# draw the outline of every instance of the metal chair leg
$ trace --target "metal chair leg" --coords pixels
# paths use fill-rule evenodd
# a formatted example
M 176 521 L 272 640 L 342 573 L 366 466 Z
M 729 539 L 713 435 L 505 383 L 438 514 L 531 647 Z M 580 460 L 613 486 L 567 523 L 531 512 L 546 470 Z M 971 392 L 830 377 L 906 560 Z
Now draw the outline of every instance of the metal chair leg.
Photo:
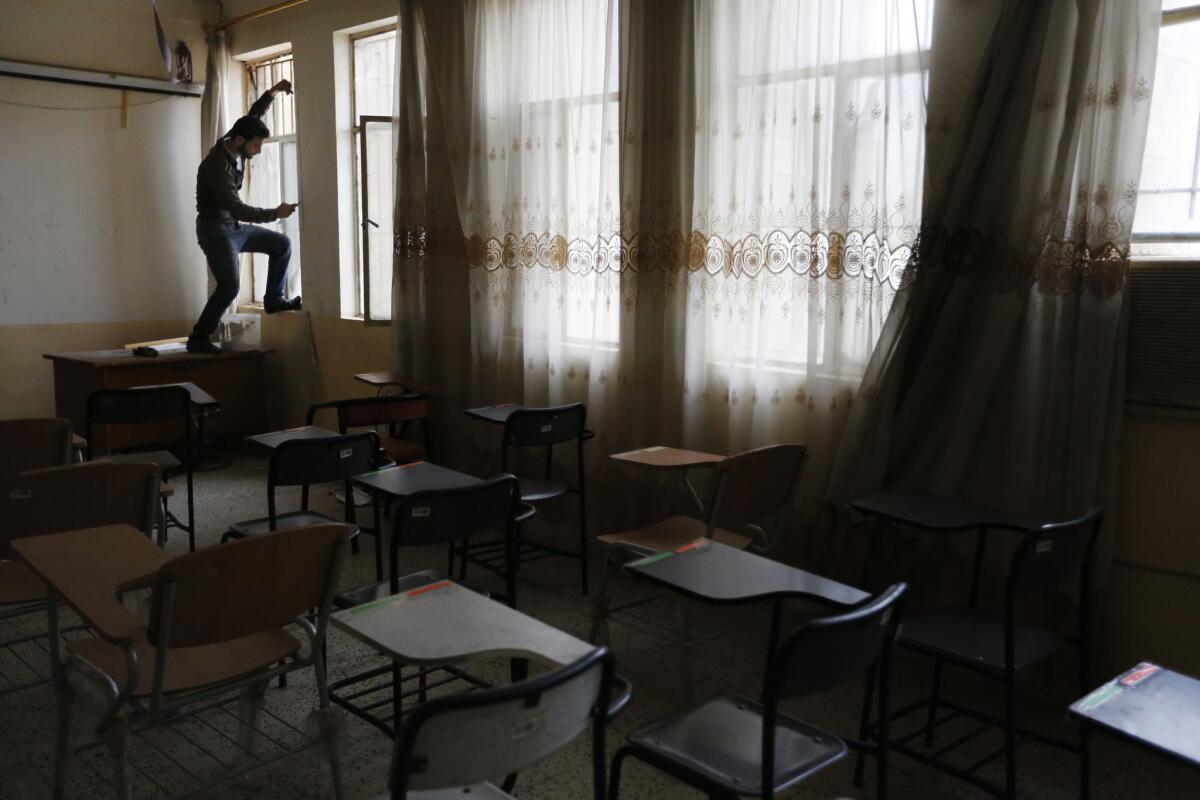
M 75 698 L 73 689 L 64 682 L 58 689 L 56 745 L 53 793 L 54 800 L 60 800 L 64 797 L 68 760 L 70 756 L 70 734 L 71 714 Z
M 593 644 L 607 644 L 610 636 L 607 619 L 609 611 L 610 598 L 608 592 L 611 565 L 615 555 L 612 547 L 606 547 L 599 586 L 592 598 L 591 611 L 591 627 L 588 640 Z
M 129 780 L 128 748 L 129 744 L 129 728 L 127 719 L 121 714 L 113 722 L 101 735 L 114 762 L 114 774 L 116 793 L 119 800 L 133 800 Z
M 161 499 L 159 506 L 158 543 L 160 547 L 165 547 L 167 539 L 168 511 L 167 500 L 165 497 Z
M 619 789 L 622 763 L 628 752 L 628 748 L 622 746 L 615 754 L 612 761 L 608 790 L 608 800 L 619 800 Z
M 680 682 L 682 687 L 684 704 L 690 705 L 694 698 L 694 690 L 688 654 L 691 636 L 690 625 L 684 599 L 676 595 L 675 602 L 679 626 L 679 637 L 677 654 Z
M 239 694 L 238 714 L 241 724 L 239 728 L 239 745 L 240 751 L 236 762 L 238 766 L 247 766 L 249 762 L 253 761 L 258 741 L 258 721 L 268 683 L 265 681 L 243 688 Z
M 873 665 L 868 670 L 865 681 L 858 736 L 860 742 L 868 742 L 872 705 L 874 698 L 875 679 L 877 666 Z M 863 782 L 864 762 L 865 754 L 859 749 L 855 756 L 855 764 L 853 780 L 855 786 L 861 786 Z
M 1012 670 L 1006 670 L 1004 683 L 1005 693 L 1005 770 L 1006 774 L 1005 787 L 1005 797 L 1009 800 L 1017 800 L 1017 748 L 1016 696 L 1015 675 Z
M 344 800 L 344 789 L 339 759 L 340 737 L 343 726 L 340 713 L 330 705 L 329 693 L 325 665 L 322 658 L 316 657 L 313 663 L 319 706 L 310 716 L 310 720 L 315 716 L 320 737 L 324 745 L 329 762 L 335 800 Z
M 924 731 L 924 741 L 927 748 L 932 746 L 939 700 L 940 696 L 940 686 L 944 661 L 937 659 L 934 665 L 934 670 L 926 724 Z

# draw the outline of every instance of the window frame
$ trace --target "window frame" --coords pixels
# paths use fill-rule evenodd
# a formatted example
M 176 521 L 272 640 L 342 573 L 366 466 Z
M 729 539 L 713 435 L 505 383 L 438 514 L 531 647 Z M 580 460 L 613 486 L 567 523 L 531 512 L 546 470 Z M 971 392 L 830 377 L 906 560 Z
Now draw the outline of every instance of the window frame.
M 392 117 L 384 117 L 377 115 L 358 115 L 357 96 L 356 48 L 359 41 L 390 32 L 396 35 L 399 48 L 399 23 L 390 23 L 349 35 L 349 92 L 351 119 L 351 144 L 354 163 L 351 171 L 353 212 L 355 223 L 360 229 L 354 240 L 355 267 L 353 271 L 356 312 L 354 319 L 361 319 L 365 326 L 382 326 L 391 324 L 391 318 L 383 319 L 372 318 L 370 314 L 370 289 L 369 280 L 370 256 L 367 238 L 369 234 L 366 215 L 369 184 L 366 160 L 366 124 L 392 121 Z
M 1148 245 L 1144 254 L 1136 254 L 1138 258 L 1176 257 L 1172 254 L 1158 251 L 1153 245 L 1174 245 L 1200 244 L 1200 231 L 1187 231 L 1142 233 L 1131 231 L 1131 245 Z M 1177 194 L 1188 194 L 1193 215 L 1200 202 L 1200 118 L 1197 118 L 1197 138 L 1193 163 L 1193 174 L 1191 180 L 1191 186 L 1185 189 L 1142 189 L 1139 184 L 1138 195 Z M 1200 2 L 1191 5 L 1162 12 L 1161 27 L 1166 27 L 1200 21 Z
M 255 70 L 271 63 L 287 61 L 292 64 L 291 74 L 294 78 L 294 49 L 289 48 L 258 59 L 244 62 L 244 92 L 252 104 L 269 86 L 260 91 L 255 83 L 254 76 Z M 293 105 L 292 110 L 291 130 L 288 134 L 274 135 L 263 140 L 264 144 L 278 144 L 280 148 L 280 174 L 282 178 L 282 150 L 285 145 L 290 144 L 295 145 L 296 182 L 299 186 L 300 160 L 300 149 L 298 143 L 298 134 Z M 248 258 L 248 281 L 243 290 L 249 298 L 244 304 L 239 296 L 238 305 L 258 310 L 263 308 L 263 300 L 255 297 L 257 284 L 254 253 L 245 253 Z M 252 161 L 246 160 L 246 186 L 247 191 L 253 178 Z M 300 259 L 295 259 L 289 266 L 289 272 L 295 270 L 294 274 L 301 274 L 302 265 Z M 296 215 L 301 213 L 297 208 Z

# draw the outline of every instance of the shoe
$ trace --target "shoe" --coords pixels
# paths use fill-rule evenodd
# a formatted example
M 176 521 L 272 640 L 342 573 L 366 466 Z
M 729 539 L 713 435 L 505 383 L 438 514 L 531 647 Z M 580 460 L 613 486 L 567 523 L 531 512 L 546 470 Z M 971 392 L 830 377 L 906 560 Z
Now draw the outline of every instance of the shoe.
M 186 348 L 187 352 L 191 353 L 213 355 L 218 355 L 223 352 L 220 347 L 214 344 L 208 338 L 198 339 L 188 337 Z
M 267 314 L 272 314 L 283 311 L 297 311 L 301 309 L 302 305 L 302 300 L 300 296 L 289 299 L 280 298 L 275 300 L 270 300 L 264 301 L 264 309 Z

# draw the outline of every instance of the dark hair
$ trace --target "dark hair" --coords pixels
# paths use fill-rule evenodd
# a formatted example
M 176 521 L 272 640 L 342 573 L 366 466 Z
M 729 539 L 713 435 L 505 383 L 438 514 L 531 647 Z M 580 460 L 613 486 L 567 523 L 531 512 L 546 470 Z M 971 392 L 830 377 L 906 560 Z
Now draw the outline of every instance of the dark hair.
M 247 140 L 258 138 L 268 138 L 270 135 L 270 131 L 260 118 L 250 115 L 239 118 L 235 123 L 225 138 L 231 138 L 239 136 Z

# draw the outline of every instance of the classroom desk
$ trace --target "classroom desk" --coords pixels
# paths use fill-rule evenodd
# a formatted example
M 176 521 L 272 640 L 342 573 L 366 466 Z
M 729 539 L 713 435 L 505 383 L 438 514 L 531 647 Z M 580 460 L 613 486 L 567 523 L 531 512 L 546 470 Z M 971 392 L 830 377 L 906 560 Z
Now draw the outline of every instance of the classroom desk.
M 59 596 L 78 613 L 89 626 L 110 639 L 134 639 L 144 633 L 144 624 L 116 598 L 120 587 L 155 571 L 169 559 L 168 554 L 135 528 L 128 525 L 113 525 L 19 539 L 10 543 L 11 550 L 47 585 L 48 638 L 50 645 L 51 668 L 56 688 L 61 685 L 61 659 L 57 602 Z
M 1070 706 L 1069 714 L 1086 726 L 1106 731 L 1121 738 L 1158 752 L 1195 768 L 1200 768 L 1200 681 L 1147 662 L 1143 662 L 1093 691 Z
M 220 402 L 210 394 L 192 382 L 180 382 L 178 383 L 139 385 L 130 388 L 144 389 L 161 388 L 177 386 L 184 388 L 188 392 L 193 414 L 199 420 L 220 412 L 221 408 Z
M 976 607 L 986 547 L 987 531 L 993 529 L 1023 533 L 1037 527 L 1037 524 L 1013 514 L 953 498 L 926 493 L 890 490 L 853 501 L 851 505 L 853 509 L 867 516 L 937 533 L 954 533 L 975 530 L 977 535 L 969 602 L 971 607 Z
M 376 388 L 377 395 L 381 395 L 388 387 L 398 387 L 404 392 L 413 391 L 424 394 L 430 394 L 435 393 L 437 387 L 420 382 L 396 372 L 390 371 L 379 371 L 375 372 L 361 373 L 352 376 L 355 380 Z
M 464 409 L 463 413 L 470 418 L 493 424 L 504 425 L 513 412 L 527 408 L 524 404 L 512 403 L 502 403 L 488 406 Z M 585 429 L 581 438 L 585 441 L 595 438 L 595 432 Z
M 105 388 L 129 388 L 138 386 L 190 382 L 203 387 L 221 406 L 220 434 L 232 436 L 260 432 L 267 428 L 264 373 L 264 359 L 270 350 L 224 353 L 218 356 L 183 353 L 173 353 L 151 358 L 134 356 L 131 351 L 121 349 L 47 354 L 43 357 L 53 362 L 56 415 L 70 420 L 74 430 L 84 431 L 87 397 L 94 390 Z M 148 427 L 146 431 L 114 430 L 110 442 L 105 438 L 109 433 L 97 425 L 97 447 L 103 450 L 155 443 Z
M 788 597 L 796 597 L 836 606 L 852 606 L 869 598 L 868 593 L 833 580 L 709 539 L 698 539 L 673 550 L 655 554 L 626 564 L 625 569 L 631 573 L 695 599 L 718 604 L 733 604 Z
M 384 468 L 352 478 L 352 483 L 371 491 L 372 503 L 377 581 L 383 581 L 383 564 L 380 503 L 380 496 L 384 495 L 399 501 L 416 492 L 446 489 L 464 488 L 479 482 L 479 478 L 422 461 Z
M 334 626 L 403 664 L 427 667 L 452 665 L 493 657 L 528 659 L 552 666 L 569 664 L 595 649 L 593 645 L 453 582 L 433 571 L 422 573 L 428 582 L 405 592 L 336 613 L 330 618 Z
M 300 439 L 321 439 L 341 435 L 336 432 L 316 426 L 306 425 L 274 432 L 264 433 L 246 437 L 246 441 L 257 444 L 272 450 L 285 442 Z
M 724 460 L 724 456 L 664 446 L 652 446 L 636 450 L 613 454 L 609 457 L 613 460 L 640 468 L 658 471 L 678 471 L 681 489 L 690 496 L 691 500 L 699 511 L 704 512 L 704 504 L 689 477 L 689 471 L 694 468 L 710 468 Z

